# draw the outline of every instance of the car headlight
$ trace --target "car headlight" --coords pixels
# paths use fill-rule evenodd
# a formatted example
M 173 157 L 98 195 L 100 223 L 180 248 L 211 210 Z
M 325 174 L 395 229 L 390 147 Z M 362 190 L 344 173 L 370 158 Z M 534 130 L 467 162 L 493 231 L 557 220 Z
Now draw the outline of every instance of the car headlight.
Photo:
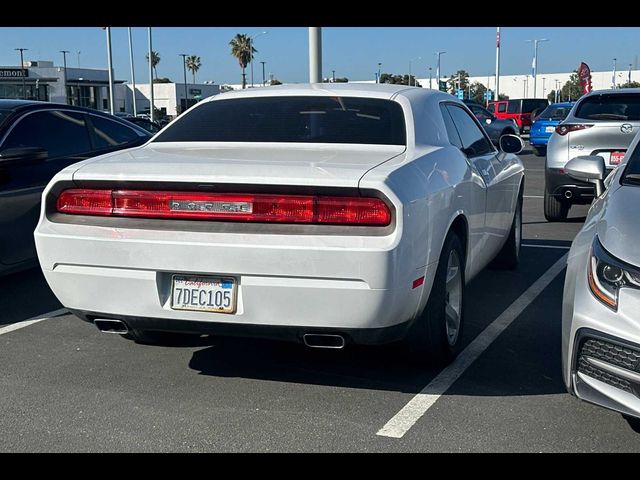
M 627 264 L 609 254 L 602 246 L 597 236 L 594 239 L 590 252 L 588 272 L 588 283 L 591 291 L 597 299 L 613 310 L 617 312 L 619 292 L 621 288 L 632 288 L 640 290 L 640 269 Z

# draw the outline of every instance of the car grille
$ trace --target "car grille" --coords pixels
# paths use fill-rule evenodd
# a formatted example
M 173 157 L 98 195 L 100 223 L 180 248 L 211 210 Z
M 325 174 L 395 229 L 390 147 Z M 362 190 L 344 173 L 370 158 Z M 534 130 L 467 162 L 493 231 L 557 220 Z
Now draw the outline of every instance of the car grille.
M 614 366 L 628 370 L 633 372 L 640 373 L 640 350 L 624 346 L 601 339 L 587 338 L 581 344 L 578 355 L 577 367 L 578 371 L 590 377 L 594 378 L 607 384 L 640 397 L 640 384 L 636 383 L 604 370 L 595 365 L 591 364 L 586 358 L 588 357 L 602 361 Z

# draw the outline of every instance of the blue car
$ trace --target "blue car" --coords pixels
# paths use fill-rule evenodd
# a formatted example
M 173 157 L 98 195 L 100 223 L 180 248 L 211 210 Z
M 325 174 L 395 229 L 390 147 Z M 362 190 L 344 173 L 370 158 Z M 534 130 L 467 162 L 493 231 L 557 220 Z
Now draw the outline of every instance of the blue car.
M 536 156 L 542 156 L 546 154 L 546 149 L 549 138 L 555 130 L 555 127 L 565 119 L 575 102 L 564 102 L 560 103 L 551 104 L 538 115 L 533 123 L 531 128 L 529 141 L 533 149 Z

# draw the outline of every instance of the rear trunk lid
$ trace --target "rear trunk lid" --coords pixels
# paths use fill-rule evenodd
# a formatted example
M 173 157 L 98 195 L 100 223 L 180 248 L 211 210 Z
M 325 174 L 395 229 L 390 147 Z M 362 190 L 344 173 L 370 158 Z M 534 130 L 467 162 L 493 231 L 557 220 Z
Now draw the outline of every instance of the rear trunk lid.
M 122 151 L 117 154 L 84 162 L 74 174 L 73 181 L 123 181 L 156 183 L 162 182 L 202 184 L 217 183 L 352 187 L 358 187 L 359 181 L 367 171 L 405 152 L 406 146 L 333 144 L 217 143 L 183 142 L 174 143 L 149 143 L 143 148 Z
M 605 165 L 609 168 L 615 167 L 620 161 L 640 127 L 640 121 L 601 121 L 585 120 L 581 123 L 594 126 L 582 130 L 578 130 L 568 133 L 568 143 L 571 156 L 584 155 L 599 155 L 603 157 L 605 161 Z M 617 152 L 616 154 L 612 155 L 613 152 Z

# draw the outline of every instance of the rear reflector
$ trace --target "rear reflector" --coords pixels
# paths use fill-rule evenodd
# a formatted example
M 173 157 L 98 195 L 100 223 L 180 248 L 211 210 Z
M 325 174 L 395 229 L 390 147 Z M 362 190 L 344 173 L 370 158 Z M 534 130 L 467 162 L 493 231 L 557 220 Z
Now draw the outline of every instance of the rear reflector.
M 57 201 L 57 211 L 67 214 L 127 217 L 190 219 L 247 222 L 260 222 L 379 226 L 387 226 L 391 220 L 391 214 L 387 205 L 378 198 L 320 196 L 303 195 L 227 194 L 151 191 L 71 189 L 61 193 Z

